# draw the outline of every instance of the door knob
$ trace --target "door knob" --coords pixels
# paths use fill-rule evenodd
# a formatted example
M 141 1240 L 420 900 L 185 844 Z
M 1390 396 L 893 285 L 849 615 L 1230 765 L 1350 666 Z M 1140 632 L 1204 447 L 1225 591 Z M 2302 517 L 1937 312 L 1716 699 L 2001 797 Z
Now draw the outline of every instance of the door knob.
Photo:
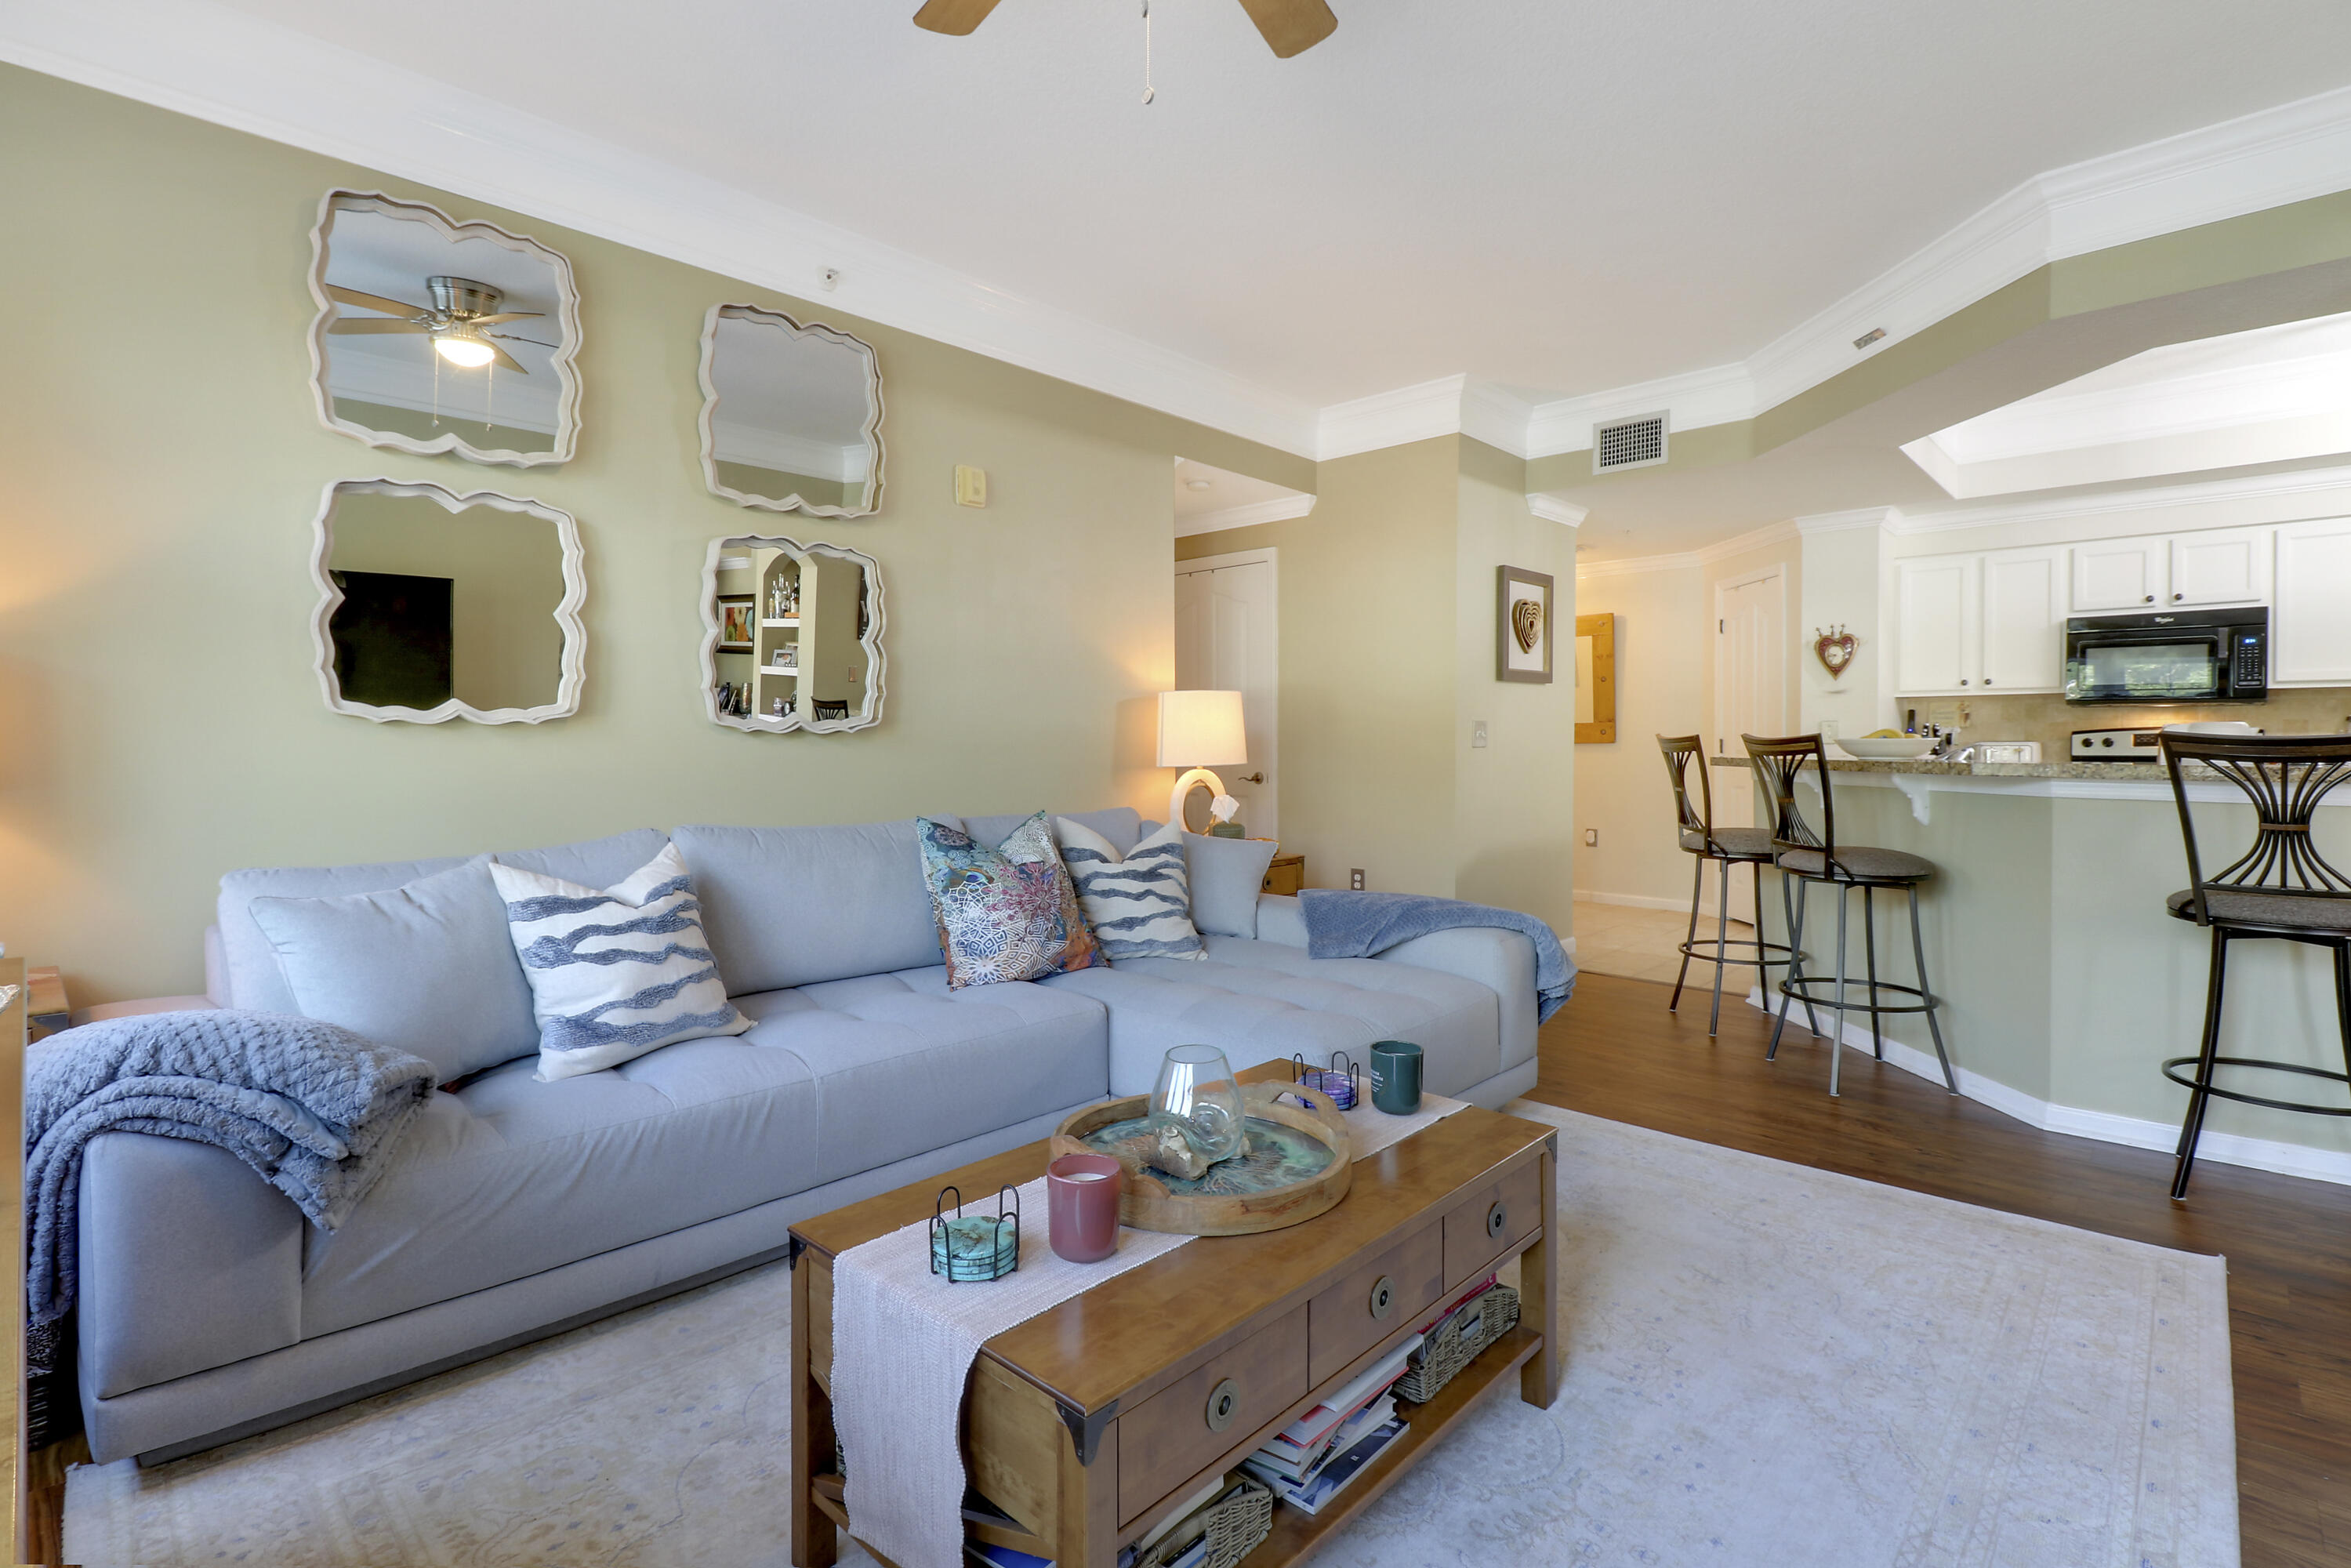
M 1265 775 L 1261 771 L 1250 774 L 1236 776 L 1238 781 L 1247 782 L 1259 785 L 1262 785 L 1265 781 Z
M 2144 597 L 2143 602 L 2151 603 L 2155 601 L 2154 596 L 2150 594 Z

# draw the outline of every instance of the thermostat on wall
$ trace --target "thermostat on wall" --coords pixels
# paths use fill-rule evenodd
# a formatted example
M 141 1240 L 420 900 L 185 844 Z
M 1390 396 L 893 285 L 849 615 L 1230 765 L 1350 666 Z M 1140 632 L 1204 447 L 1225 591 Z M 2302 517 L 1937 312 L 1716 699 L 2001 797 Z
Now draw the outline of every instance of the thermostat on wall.
M 985 469 L 958 464 L 954 470 L 955 499 L 958 505 L 984 508 L 987 505 L 987 475 Z

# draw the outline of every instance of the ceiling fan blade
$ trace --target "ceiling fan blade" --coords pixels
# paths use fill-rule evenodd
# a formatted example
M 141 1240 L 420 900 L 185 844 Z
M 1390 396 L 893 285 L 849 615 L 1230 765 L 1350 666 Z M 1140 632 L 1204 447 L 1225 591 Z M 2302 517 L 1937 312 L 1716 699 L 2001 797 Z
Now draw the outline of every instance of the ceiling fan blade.
M 344 318 L 334 320 L 328 329 L 329 335 L 396 334 L 428 334 L 431 330 L 430 327 L 422 322 L 378 318 L 360 319 Z
M 428 307 L 410 304 L 333 284 L 327 284 L 324 288 L 329 298 L 340 303 L 402 317 L 414 317 L 428 314 Z
M 504 350 L 494 343 L 489 343 L 495 364 L 516 373 L 528 375 L 528 370 Z
M 998 0 L 926 0 L 913 18 L 917 26 L 936 33 L 956 36 L 969 35 L 992 12 Z
M 476 317 L 470 319 L 469 325 L 477 328 L 542 317 L 545 313 L 536 312 L 508 312 L 499 314 Z
M 1336 18 L 1323 0 L 1240 0 L 1241 5 L 1278 57 L 1288 58 L 1304 51 L 1331 35 L 1337 26 Z

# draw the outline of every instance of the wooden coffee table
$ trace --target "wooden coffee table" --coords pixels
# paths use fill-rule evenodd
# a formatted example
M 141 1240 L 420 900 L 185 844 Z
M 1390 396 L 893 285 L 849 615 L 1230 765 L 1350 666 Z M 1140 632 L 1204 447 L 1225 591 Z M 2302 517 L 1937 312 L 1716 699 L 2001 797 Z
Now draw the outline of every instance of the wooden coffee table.
M 988 1340 L 975 1364 L 967 1403 L 966 1460 L 971 1484 L 1016 1521 L 1015 1526 L 967 1525 L 972 1536 L 1050 1559 L 1061 1568 L 1114 1568 L 1120 1549 L 1156 1521 L 1161 1510 L 1194 1491 L 1406 1339 L 1459 1291 L 1514 1255 L 1520 1258 L 1521 1320 L 1426 1404 L 1405 1407 L 1410 1427 L 1318 1515 L 1277 1506 L 1272 1534 L 1245 1561 L 1246 1568 L 1279 1568 L 1300 1561 L 1408 1470 L 1444 1432 L 1515 1372 L 1521 1399 L 1546 1408 L 1557 1395 L 1558 1364 L 1549 1329 L 1556 1298 L 1554 1233 L 1556 1131 L 1547 1126 L 1470 1106 L 1356 1164 L 1350 1195 L 1331 1212 L 1300 1226 L 1254 1236 L 1201 1239 L 1123 1273 Z M 832 1260 L 841 1251 L 930 1216 L 942 1185 L 984 1193 L 1041 1176 L 1048 1155 L 1042 1141 L 794 1226 L 791 1561 L 799 1568 L 831 1568 L 841 1531 L 855 1531 L 842 1504 L 830 1406 Z M 1210 1393 L 1230 1380 L 1238 1406 L 1212 1426 Z M 1245 1081 L 1284 1078 L 1287 1068 L 1272 1065 L 1239 1074 Z M 1375 1311 L 1375 1287 L 1384 1283 L 1393 1304 Z

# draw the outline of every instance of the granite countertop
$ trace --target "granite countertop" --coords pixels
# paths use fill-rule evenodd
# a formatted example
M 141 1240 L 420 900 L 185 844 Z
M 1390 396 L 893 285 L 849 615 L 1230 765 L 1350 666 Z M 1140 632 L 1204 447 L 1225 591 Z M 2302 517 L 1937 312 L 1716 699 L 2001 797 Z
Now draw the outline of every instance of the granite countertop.
M 1957 762 L 1925 758 L 1896 760 L 1867 760 L 1832 756 L 1829 766 L 1834 771 L 1917 776 L 1954 776 L 2028 779 L 2067 779 L 2168 781 L 2168 770 L 2160 763 L 2116 763 L 2064 760 L 2034 764 L 2011 763 Z M 1715 757 L 1709 759 L 1714 767 L 1745 769 L 1750 766 L 1745 758 Z M 2190 764 L 2183 771 L 2188 778 L 2209 779 L 2221 777 L 2201 765 Z

